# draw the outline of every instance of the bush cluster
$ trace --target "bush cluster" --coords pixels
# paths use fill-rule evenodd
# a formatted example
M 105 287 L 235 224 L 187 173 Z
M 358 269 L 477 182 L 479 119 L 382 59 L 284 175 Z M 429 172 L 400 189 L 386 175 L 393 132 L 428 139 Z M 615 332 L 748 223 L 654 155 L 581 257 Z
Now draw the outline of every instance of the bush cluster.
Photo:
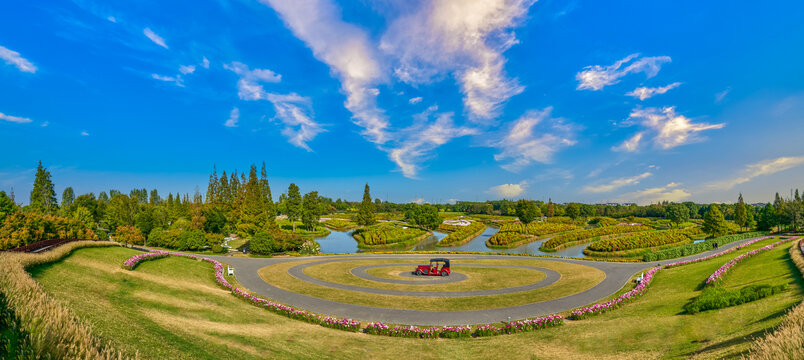
M 168 230 L 164 230 L 160 228 L 154 228 L 148 236 L 147 245 L 179 250 L 181 251 L 190 250 L 196 251 L 206 247 L 210 247 L 216 245 L 220 245 L 223 241 L 223 235 L 219 234 L 209 234 L 205 233 L 201 230 L 187 230 L 175 228 Z
M 248 245 L 249 251 L 255 254 L 265 255 L 269 255 L 273 253 L 283 252 L 296 250 L 301 248 L 304 242 L 299 236 L 283 232 L 277 229 L 270 231 L 259 231 L 249 240 Z
M 454 230 L 446 237 L 439 241 L 438 246 L 449 246 L 453 244 L 464 242 L 466 240 L 470 237 L 474 237 L 484 231 L 486 227 L 484 223 L 478 222 L 471 222 L 471 224 L 467 226 L 453 226 Z
M 359 241 L 362 245 L 373 246 L 391 245 L 408 241 L 424 235 L 426 231 L 416 228 L 405 227 L 389 225 L 380 225 L 367 228 L 358 229 L 353 232 L 353 237 Z
M 607 252 L 620 251 L 653 247 L 690 241 L 690 237 L 682 230 L 662 230 L 658 231 L 650 231 L 640 232 L 632 235 L 628 235 L 594 242 L 588 247 L 589 250 Z
M 684 310 L 688 313 L 693 314 L 703 311 L 719 309 L 738 305 L 758 300 L 781 292 L 787 290 L 789 286 L 785 284 L 774 286 L 765 284 L 745 286 L 741 289 L 731 290 L 720 287 L 706 287 L 701 294 L 691 302 L 684 306 Z
M 765 235 L 765 232 L 752 232 L 748 233 L 729 235 L 707 240 L 699 243 L 688 244 L 659 251 L 645 253 L 643 256 L 643 261 L 650 262 L 687 256 L 703 252 L 712 249 L 715 242 L 719 245 L 722 245 L 736 241 Z
M 640 225 L 615 225 L 611 226 L 588 229 L 582 229 L 570 231 L 564 233 L 556 236 L 544 242 L 540 248 L 543 251 L 553 251 L 560 246 L 573 242 L 608 235 L 613 235 L 653 230 L 649 227 Z
M 44 215 L 35 213 L 17 212 L 9 214 L 0 225 L 0 250 L 6 250 L 23 246 L 40 241 L 52 239 L 79 239 L 92 240 L 97 239 L 97 235 L 82 222 L 80 220 L 52 215 Z

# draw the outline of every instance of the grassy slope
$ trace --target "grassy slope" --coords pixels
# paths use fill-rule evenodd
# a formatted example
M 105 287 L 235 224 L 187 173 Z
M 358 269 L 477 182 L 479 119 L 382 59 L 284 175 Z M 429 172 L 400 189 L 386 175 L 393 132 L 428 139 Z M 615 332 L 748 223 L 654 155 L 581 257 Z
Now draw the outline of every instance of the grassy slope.
M 753 303 L 696 315 L 680 315 L 682 306 L 698 293 L 697 288 L 708 275 L 730 258 L 744 251 L 696 264 L 662 271 L 657 276 L 648 293 L 636 302 L 612 312 L 557 328 L 521 334 L 488 338 L 457 340 L 433 340 L 399 339 L 348 333 L 291 320 L 245 304 L 215 286 L 209 265 L 178 257 L 143 263 L 134 273 L 121 270 L 119 264 L 135 251 L 119 248 L 79 250 L 61 263 L 34 271 L 48 292 L 63 300 L 79 315 L 93 324 L 97 332 L 128 352 L 138 351 L 143 358 L 388 358 L 403 352 L 410 358 L 479 358 L 546 359 L 591 358 L 603 359 L 676 357 L 686 358 L 697 354 L 704 358 L 727 356 L 742 351 L 751 337 L 761 335 L 779 322 L 784 311 L 802 300 L 800 280 L 793 283 L 790 291 Z M 752 259 L 767 267 L 775 267 L 790 272 L 790 260 L 770 253 Z

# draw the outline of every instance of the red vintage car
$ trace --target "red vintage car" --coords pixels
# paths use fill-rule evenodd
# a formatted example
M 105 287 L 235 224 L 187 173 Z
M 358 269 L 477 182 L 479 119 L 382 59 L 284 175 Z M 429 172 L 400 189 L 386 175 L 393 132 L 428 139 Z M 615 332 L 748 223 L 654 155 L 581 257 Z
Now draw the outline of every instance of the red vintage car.
M 417 275 L 449 276 L 451 271 L 450 268 L 450 260 L 445 258 L 435 258 L 430 260 L 430 265 L 419 265 L 414 272 Z

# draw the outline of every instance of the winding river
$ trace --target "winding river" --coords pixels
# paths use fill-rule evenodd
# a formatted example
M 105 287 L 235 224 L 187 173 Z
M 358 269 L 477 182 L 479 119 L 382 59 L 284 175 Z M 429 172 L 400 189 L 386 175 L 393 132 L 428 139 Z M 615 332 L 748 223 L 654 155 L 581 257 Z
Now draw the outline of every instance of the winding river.
M 441 239 L 448 235 L 440 232 L 433 232 L 433 235 L 428 237 L 411 247 L 402 249 L 394 248 L 398 250 L 437 251 L 441 250 L 446 251 L 459 251 L 476 252 L 499 253 L 507 253 L 560 256 L 584 258 L 583 249 L 587 246 L 585 244 L 563 249 L 556 252 L 548 253 L 539 250 L 540 245 L 547 239 L 537 241 L 514 248 L 510 249 L 491 249 L 485 246 L 486 240 L 498 231 L 498 228 L 489 226 L 482 234 L 466 244 L 455 247 L 438 247 L 434 245 Z M 366 250 L 358 249 L 357 243 L 351 235 L 353 231 L 338 231 L 332 230 L 328 236 L 316 239 L 321 246 L 321 252 L 325 254 L 338 253 L 357 253 L 371 250 Z

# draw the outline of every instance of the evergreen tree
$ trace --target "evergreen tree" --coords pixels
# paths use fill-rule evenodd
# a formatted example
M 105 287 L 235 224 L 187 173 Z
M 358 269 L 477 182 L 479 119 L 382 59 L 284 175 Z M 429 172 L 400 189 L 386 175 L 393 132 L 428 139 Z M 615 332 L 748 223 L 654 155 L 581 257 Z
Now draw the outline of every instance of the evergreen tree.
M 33 187 L 30 198 L 30 204 L 31 208 L 38 212 L 45 213 L 54 213 L 58 205 L 55 192 L 50 173 L 47 169 L 43 167 L 41 161 L 39 161 L 36 172 Z
M 98 201 L 101 202 L 107 202 L 109 201 L 109 197 L 106 192 L 102 191 L 98 196 Z
M 738 198 L 738 202 L 735 207 L 734 216 L 734 222 L 739 226 L 741 230 L 746 226 L 747 220 L 746 210 L 744 200 L 742 194 L 740 193 Z
M 549 198 L 547 208 L 547 212 L 546 216 L 548 217 L 552 217 L 555 216 L 555 207 L 551 200 L 551 198 Z
M 295 221 L 299 219 L 301 215 L 302 209 L 302 199 L 300 194 L 299 187 L 293 183 L 291 183 L 288 188 L 288 193 L 286 203 L 286 208 L 288 219 L 292 224 L 293 232 L 295 232 Z
M 267 176 L 267 171 L 266 166 L 264 161 L 262 165 L 260 177 L 260 187 L 262 191 L 262 197 L 264 202 L 263 209 L 267 216 L 267 220 L 270 224 L 274 224 L 275 220 L 276 213 L 276 209 L 272 199 L 272 195 L 269 183 Z
M 218 196 L 219 192 L 217 188 L 218 186 L 218 178 L 216 168 L 217 167 L 213 166 L 213 173 L 209 176 L 208 187 L 206 194 L 206 203 L 209 204 L 218 203 Z
M 321 213 L 321 200 L 317 191 L 313 191 L 304 195 L 302 202 L 302 208 L 301 221 L 308 230 L 315 231 L 316 225 L 319 221 Z
M 717 204 L 713 204 L 704 216 L 704 220 L 702 230 L 706 233 L 711 235 L 711 237 L 718 237 L 724 235 L 728 232 L 728 228 L 724 217 Z
M 153 189 L 152 191 L 151 189 L 149 201 L 150 205 L 155 206 L 160 204 L 161 200 L 161 199 L 158 193 L 157 189 Z
M 769 202 L 759 213 L 757 221 L 757 229 L 764 231 L 769 231 L 778 225 L 778 222 L 776 212 L 773 206 Z
M 226 171 L 223 171 L 221 176 L 219 180 L 219 183 L 217 187 L 218 192 L 217 199 L 223 204 L 229 205 L 231 203 L 230 192 L 230 188 L 229 181 L 227 176 Z
M 682 223 L 690 219 L 690 212 L 688 207 L 683 204 L 676 203 L 672 203 L 667 205 L 665 209 L 666 216 L 671 222 L 675 223 L 677 227 Z
M 255 165 L 251 165 L 247 181 L 243 185 L 243 195 L 239 213 L 240 213 L 238 227 L 242 231 L 252 235 L 265 226 L 267 213 L 264 210 L 263 190 L 261 186 L 260 181 L 257 176 L 257 170 Z
M 0 191 L 0 224 L 2 224 L 5 218 L 9 215 L 16 211 L 16 205 L 13 201 L 11 197 L 6 194 L 5 191 Z
M 61 205 L 62 209 L 62 213 L 66 215 L 67 214 L 69 213 L 71 205 L 75 199 L 75 195 L 74 191 L 72 187 L 66 187 L 62 194 L 62 201 Z
M 753 206 L 749 205 L 746 204 L 746 225 L 745 225 L 748 231 L 756 225 L 755 215 L 755 211 Z
M 374 207 L 370 194 L 370 189 L 368 184 L 366 184 L 364 190 L 363 198 L 361 204 L 359 205 L 357 217 L 357 224 L 363 226 L 369 226 L 375 224 Z

